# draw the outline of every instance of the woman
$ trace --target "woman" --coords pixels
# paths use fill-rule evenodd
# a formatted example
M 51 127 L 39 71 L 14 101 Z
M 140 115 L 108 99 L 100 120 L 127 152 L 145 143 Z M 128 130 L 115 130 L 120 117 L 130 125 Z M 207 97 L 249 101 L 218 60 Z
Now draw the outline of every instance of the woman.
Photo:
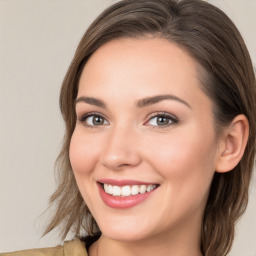
M 81 40 L 63 83 L 60 96 L 60 106 L 66 125 L 66 132 L 63 147 L 58 160 L 60 175 L 59 185 L 50 202 L 57 205 L 57 210 L 45 233 L 61 225 L 63 240 L 70 231 L 80 238 L 55 248 L 13 253 L 15 255 L 64 255 L 88 255 L 92 256 L 113 255 L 191 255 L 224 256 L 230 250 L 234 236 L 234 225 L 245 209 L 248 199 L 248 189 L 253 169 L 255 150 L 255 78 L 250 58 L 242 38 L 235 26 L 223 12 L 208 3 L 198 0 L 177 1 L 173 0 L 124 0 L 115 4 L 102 13 L 89 28 Z

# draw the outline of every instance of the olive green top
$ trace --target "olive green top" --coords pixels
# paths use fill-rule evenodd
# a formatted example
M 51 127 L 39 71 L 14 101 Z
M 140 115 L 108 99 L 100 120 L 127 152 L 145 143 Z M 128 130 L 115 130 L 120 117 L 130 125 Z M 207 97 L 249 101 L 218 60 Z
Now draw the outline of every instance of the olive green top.
M 78 239 L 75 239 L 75 240 L 64 242 L 63 246 L 59 245 L 59 246 L 49 248 L 35 249 L 25 250 L 8 253 L 0 253 L 0 256 L 88 256 L 85 246 L 85 244 Z

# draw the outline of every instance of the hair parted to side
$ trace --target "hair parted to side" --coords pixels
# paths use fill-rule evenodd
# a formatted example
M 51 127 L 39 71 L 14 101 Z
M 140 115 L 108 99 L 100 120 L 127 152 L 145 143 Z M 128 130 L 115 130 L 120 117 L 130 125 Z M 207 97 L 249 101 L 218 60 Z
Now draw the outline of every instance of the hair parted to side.
M 78 190 L 69 159 L 69 152 L 70 140 L 75 127 L 76 117 L 74 103 L 77 96 L 79 79 L 84 66 L 92 54 L 105 43 L 111 40 L 125 37 L 132 38 L 141 38 L 149 36 L 164 38 L 178 45 L 194 58 L 200 66 L 199 77 L 203 90 L 213 102 L 217 136 L 221 132 L 221 128 L 230 123 L 237 114 L 245 114 L 249 121 L 250 130 L 248 143 L 243 157 L 239 164 L 231 171 L 227 173 L 215 173 L 205 211 L 201 235 L 201 251 L 206 256 L 222 256 L 227 254 L 231 247 L 234 236 L 234 225 L 246 208 L 248 200 L 248 189 L 253 169 L 255 153 L 256 120 L 255 116 L 256 110 L 256 97 L 255 76 L 250 57 L 244 42 L 239 32 L 233 23 L 221 10 L 206 2 L 199 0 L 124 0 L 116 3 L 103 12 L 91 25 L 82 38 L 75 53 L 73 60 L 64 79 L 60 95 L 60 107 L 66 126 L 66 131 L 61 152 L 57 160 L 58 182 L 57 190 L 50 199 L 50 203 L 56 207 L 56 211 L 44 234 L 61 225 L 60 233 L 63 240 L 70 231 L 80 237 L 85 231 L 92 235 L 99 231 L 97 225 Z

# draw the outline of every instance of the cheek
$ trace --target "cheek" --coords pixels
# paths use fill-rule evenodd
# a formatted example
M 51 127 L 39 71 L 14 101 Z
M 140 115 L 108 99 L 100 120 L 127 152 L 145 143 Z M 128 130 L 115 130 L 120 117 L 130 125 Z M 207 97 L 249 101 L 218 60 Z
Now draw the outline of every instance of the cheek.
M 84 176 L 88 175 L 92 172 L 97 160 L 98 160 L 99 152 L 99 147 L 97 147 L 97 142 L 93 136 L 84 136 L 82 132 L 78 129 L 74 131 L 74 132 L 71 139 L 70 146 L 69 155 L 72 168 L 75 175 L 76 176 Z
M 73 134 L 71 140 L 69 153 L 70 161 L 72 168 L 76 181 L 78 188 L 84 200 L 89 208 L 93 210 L 94 200 L 94 194 L 91 192 L 95 190 L 96 183 L 95 182 L 93 170 L 94 170 L 96 165 L 99 158 L 99 147 L 97 147 L 97 140 L 91 138 L 94 136 L 85 136 L 83 132 L 78 129 L 76 129 Z
M 205 192 L 209 188 L 214 171 L 216 151 L 215 138 L 214 134 L 210 134 L 209 131 L 205 132 L 201 132 L 201 129 L 195 128 L 191 128 L 189 133 L 181 129 L 165 136 L 157 137 L 152 136 L 146 140 L 147 144 L 143 147 L 147 150 L 148 158 L 151 163 L 161 176 L 170 184 L 180 190 L 184 186 L 186 186 L 185 192 L 190 187 L 196 190 L 199 185 Z

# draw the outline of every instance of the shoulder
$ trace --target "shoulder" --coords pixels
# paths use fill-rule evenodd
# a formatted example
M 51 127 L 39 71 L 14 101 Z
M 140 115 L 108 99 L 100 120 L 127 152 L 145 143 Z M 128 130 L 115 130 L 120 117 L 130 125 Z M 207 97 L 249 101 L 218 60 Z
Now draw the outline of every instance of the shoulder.
M 38 249 L 33 249 L 20 251 L 8 253 L 0 253 L 0 256 L 72 256 L 88 256 L 86 251 L 85 244 L 78 239 L 75 239 L 75 240 L 64 242 L 63 246 L 60 245 L 55 247 Z

